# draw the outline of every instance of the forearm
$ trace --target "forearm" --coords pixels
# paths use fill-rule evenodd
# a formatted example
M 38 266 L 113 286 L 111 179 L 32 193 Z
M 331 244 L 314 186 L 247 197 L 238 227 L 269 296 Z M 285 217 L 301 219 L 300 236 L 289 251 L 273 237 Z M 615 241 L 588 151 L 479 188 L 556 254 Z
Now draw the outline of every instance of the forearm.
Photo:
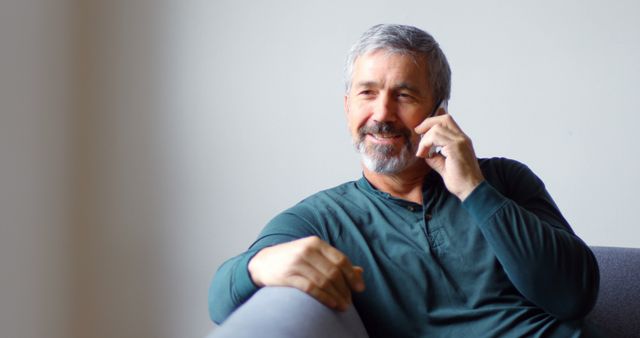
M 485 181 L 465 201 L 464 205 L 477 222 L 486 240 L 492 247 L 499 261 L 516 288 L 528 299 L 556 317 L 563 319 L 581 317 L 591 309 L 596 300 L 599 277 L 596 261 L 588 246 L 563 225 L 563 220 L 545 191 L 541 194 L 532 198 L 526 208 L 505 197 Z
M 315 234 L 312 228 L 308 227 L 300 218 L 290 213 L 285 212 L 275 217 L 262 231 L 258 238 L 245 253 L 228 260 L 218 269 L 210 286 L 208 304 L 211 319 L 218 324 L 222 322 L 238 307 L 256 292 L 259 288 L 253 281 L 248 270 L 249 261 L 262 249 L 271 246 L 295 240 L 304 237 Z
M 215 323 L 220 324 L 238 307 L 257 291 L 258 287 L 252 282 L 247 270 L 247 266 L 250 259 L 256 254 L 258 250 L 250 250 L 225 262 L 217 271 L 210 286 L 208 303 L 210 316 Z
M 247 251 L 226 261 L 218 270 L 215 275 L 210 286 L 208 303 L 210 316 L 213 321 L 218 324 L 222 323 L 235 309 L 241 305 L 260 288 L 253 281 L 248 270 L 249 261 L 262 249 L 274 245 L 295 239 L 295 237 L 279 234 L 269 234 L 264 232 L 251 246 Z

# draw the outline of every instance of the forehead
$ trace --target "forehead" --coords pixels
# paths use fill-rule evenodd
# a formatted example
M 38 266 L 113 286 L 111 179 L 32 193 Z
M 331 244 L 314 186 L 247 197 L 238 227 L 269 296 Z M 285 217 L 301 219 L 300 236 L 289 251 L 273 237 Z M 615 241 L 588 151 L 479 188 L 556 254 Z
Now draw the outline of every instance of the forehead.
M 409 54 L 404 54 L 391 52 L 384 50 L 375 50 L 360 56 L 355 60 L 352 77 L 352 85 L 357 86 L 364 83 L 375 84 L 381 86 L 393 86 L 399 83 L 409 84 L 426 92 L 428 88 L 427 78 L 428 72 L 426 60 L 423 56 L 416 56 Z

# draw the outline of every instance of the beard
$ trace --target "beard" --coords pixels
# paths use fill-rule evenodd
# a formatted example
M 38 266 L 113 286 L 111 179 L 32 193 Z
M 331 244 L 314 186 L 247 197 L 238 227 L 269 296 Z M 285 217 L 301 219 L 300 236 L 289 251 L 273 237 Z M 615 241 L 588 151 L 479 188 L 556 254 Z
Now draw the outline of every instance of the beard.
M 418 161 L 420 159 L 415 156 L 419 142 L 413 142 L 411 138 L 411 132 L 406 128 L 399 128 L 388 122 L 377 122 L 372 125 L 366 125 L 358 129 L 357 139 L 354 140 L 354 146 L 356 150 L 361 156 L 364 166 L 371 171 L 382 174 L 396 174 L 402 171 Z M 367 134 L 383 134 L 387 136 L 397 136 L 401 137 L 405 140 L 405 144 L 400 146 L 388 144 L 366 144 L 365 139 Z

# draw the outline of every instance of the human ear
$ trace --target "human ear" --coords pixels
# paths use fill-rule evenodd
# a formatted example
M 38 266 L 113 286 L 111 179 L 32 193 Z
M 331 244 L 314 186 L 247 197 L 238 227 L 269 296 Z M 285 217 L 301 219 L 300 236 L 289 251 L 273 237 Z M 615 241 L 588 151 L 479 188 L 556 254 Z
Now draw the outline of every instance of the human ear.
M 345 94 L 344 97 L 344 109 L 346 115 L 347 113 L 347 116 L 349 112 L 348 99 L 348 95 Z

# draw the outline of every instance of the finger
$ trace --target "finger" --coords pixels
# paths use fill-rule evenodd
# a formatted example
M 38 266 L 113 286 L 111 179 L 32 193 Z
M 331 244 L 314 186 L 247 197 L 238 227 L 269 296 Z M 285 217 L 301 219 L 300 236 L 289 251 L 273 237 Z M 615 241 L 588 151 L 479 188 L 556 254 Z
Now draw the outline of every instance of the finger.
M 339 265 L 341 261 L 346 259 L 346 263 L 351 264 L 346 257 L 346 256 L 339 251 L 317 237 L 316 236 L 307 238 L 307 248 L 303 256 L 307 259 L 308 263 L 316 268 L 328 279 L 332 282 L 334 286 L 347 302 L 351 302 L 351 295 L 349 286 L 347 284 L 346 278 L 342 273 L 343 267 Z
M 446 115 L 441 115 L 443 116 L 445 121 L 445 125 L 449 127 L 449 128 L 458 132 L 463 133 L 462 130 L 457 123 L 453 117 L 449 114 L 444 114 Z
M 305 270 L 304 272 L 309 275 L 318 286 L 329 293 L 333 294 L 341 300 L 341 303 L 347 304 L 351 303 L 351 294 L 350 289 L 340 269 L 319 252 L 315 252 L 305 257 L 307 264 L 300 268 Z
M 351 289 L 356 289 L 362 281 L 360 276 L 356 275 L 354 272 L 354 267 L 346 255 L 345 255 L 338 250 L 329 245 L 322 248 L 322 253 L 339 268 L 342 274 L 348 283 Z
M 439 146 L 444 147 L 451 143 L 455 137 L 455 133 L 445 127 L 441 125 L 436 125 L 429 130 L 421 139 L 416 152 L 416 156 L 420 157 L 427 158 L 429 154 L 431 148 L 435 146 Z
M 355 266 L 354 265 L 353 270 L 355 277 L 353 288 L 355 291 L 360 292 L 364 291 L 366 286 L 365 285 L 364 280 L 362 276 L 364 272 L 363 268 L 359 266 Z
M 436 125 L 440 123 L 442 119 L 441 115 L 439 116 L 429 117 L 424 120 L 414 128 L 414 131 L 419 134 L 423 134 L 425 133 L 431 128 Z
M 447 114 L 447 109 L 446 107 L 441 105 L 436 111 L 433 115 L 434 116 L 439 116 Z
M 316 299 L 321 303 L 330 308 L 338 310 L 342 309 L 338 301 L 335 296 L 316 286 L 317 285 L 310 280 L 303 276 L 295 275 L 290 277 L 290 285 L 310 295 Z
M 450 114 L 445 113 L 440 115 L 425 119 L 419 125 L 414 128 L 414 131 L 419 134 L 423 134 L 432 128 L 437 125 L 442 125 L 459 132 L 463 132 L 462 131 L 456 122 Z

